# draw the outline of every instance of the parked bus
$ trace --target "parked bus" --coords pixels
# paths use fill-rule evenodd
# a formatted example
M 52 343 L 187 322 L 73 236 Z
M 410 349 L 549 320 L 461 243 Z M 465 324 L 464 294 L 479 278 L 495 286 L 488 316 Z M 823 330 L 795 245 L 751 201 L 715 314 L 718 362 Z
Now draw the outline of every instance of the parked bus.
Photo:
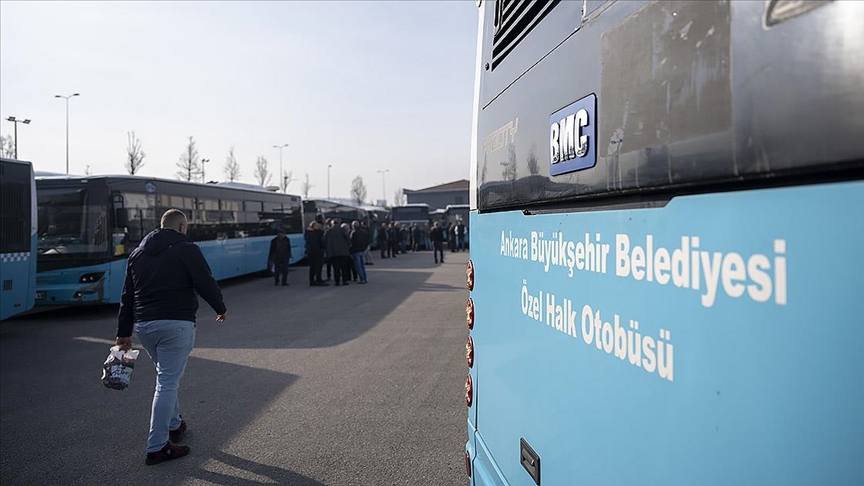
M 0 159 L 0 320 L 28 311 L 34 306 L 36 266 L 36 190 L 33 169 L 31 163 L 17 160 Z
M 402 243 L 403 248 L 409 248 L 411 244 L 411 232 L 410 228 L 415 224 L 421 229 L 422 235 L 419 245 L 419 249 L 426 250 L 431 249 L 431 242 L 429 239 L 430 221 L 431 221 L 429 205 L 424 203 L 412 203 L 401 206 L 395 206 L 391 208 L 391 221 L 406 229 Z
M 158 228 L 162 212 L 173 207 L 182 210 L 189 219 L 188 236 L 201 247 L 215 278 L 220 280 L 267 270 L 269 244 L 279 228 L 285 229 L 291 242 L 293 263 L 302 258 L 304 253 L 302 210 L 299 196 L 269 192 L 257 186 L 234 184 L 203 184 L 135 176 L 37 177 L 38 215 L 38 255 L 36 291 L 36 305 L 102 304 L 118 302 L 124 281 L 126 257 L 151 230 Z
M 481 1 L 471 161 L 471 259 L 468 266 L 467 423 L 466 465 L 473 485 L 539 485 L 864 484 L 864 187 L 864 2 L 603 1 Z

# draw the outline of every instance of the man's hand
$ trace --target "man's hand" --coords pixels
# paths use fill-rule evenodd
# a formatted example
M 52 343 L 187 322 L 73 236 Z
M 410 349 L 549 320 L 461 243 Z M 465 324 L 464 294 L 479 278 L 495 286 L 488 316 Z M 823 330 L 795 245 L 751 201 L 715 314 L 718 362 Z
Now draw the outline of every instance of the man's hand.
M 132 348 L 132 342 L 131 337 L 117 337 L 115 343 L 117 345 L 124 351 L 128 350 Z
M 227 318 L 226 314 L 218 314 L 216 317 L 216 321 L 219 322 L 224 322 L 228 319 Z

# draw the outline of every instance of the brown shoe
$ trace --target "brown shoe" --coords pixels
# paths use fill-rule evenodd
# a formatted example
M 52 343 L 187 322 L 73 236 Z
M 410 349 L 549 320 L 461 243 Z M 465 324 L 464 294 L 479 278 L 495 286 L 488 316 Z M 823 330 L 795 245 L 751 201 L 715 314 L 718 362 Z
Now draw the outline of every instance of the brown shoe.
M 180 458 L 189 454 L 190 450 L 189 446 L 180 446 L 174 445 L 169 442 L 159 451 L 146 453 L 145 465 L 152 465 L 171 460 Z
M 187 428 L 186 421 L 181 419 L 181 423 L 179 427 L 173 430 L 169 430 L 169 438 L 175 440 L 179 440 L 183 435 Z

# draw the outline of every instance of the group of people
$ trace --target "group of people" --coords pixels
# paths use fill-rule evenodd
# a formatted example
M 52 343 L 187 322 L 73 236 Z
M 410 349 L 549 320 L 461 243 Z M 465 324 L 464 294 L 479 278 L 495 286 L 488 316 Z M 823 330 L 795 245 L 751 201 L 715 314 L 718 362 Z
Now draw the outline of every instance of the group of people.
M 468 229 L 462 220 L 458 220 L 455 224 L 448 222 L 442 224 L 436 221 L 430 228 L 414 223 L 408 228 L 403 224 L 391 222 L 381 224 L 377 234 L 377 240 L 381 253 L 381 258 L 387 258 L 394 257 L 409 250 L 416 251 L 429 248 L 428 241 L 434 250 L 443 250 L 444 245 L 448 243 L 451 252 L 463 251 L 466 247 L 466 241 Z M 437 263 L 438 259 L 437 252 L 435 258 Z M 443 254 L 441 259 L 443 263 Z
M 328 219 L 325 224 L 327 228 L 322 228 L 322 223 L 318 220 L 311 222 L 305 233 L 306 254 L 309 261 L 309 286 L 327 286 L 332 275 L 335 285 L 345 286 L 352 280 L 360 284 L 368 283 L 366 268 L 367 263 L 371 265 L 369 250 L 371 242 L 365 222 L 353 221 L 350 225 L 333 219 Z M 322 278 L 323 268 L 326 261 L 327 275 L 326 280 Z

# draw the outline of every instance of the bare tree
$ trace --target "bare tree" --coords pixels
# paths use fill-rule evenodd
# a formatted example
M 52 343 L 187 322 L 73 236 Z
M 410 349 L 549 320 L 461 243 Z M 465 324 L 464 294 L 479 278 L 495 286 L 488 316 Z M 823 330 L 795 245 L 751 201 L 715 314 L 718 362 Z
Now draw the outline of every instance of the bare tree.
M 136 136 L 134 131 L 127 132 L 127 147 L 126 170 L 130 175 L 134 175 L 139 172 L 144 163 L 144 159 L 146 155 L 141 146 L 141 141 Z
M 537 145 L 532 143 L 532 147 L 530 151 L 529 156 L 527 163 L 530 175 L 539 175 L 539 163 L 538 158 L 536 152 Z
M 515 144 L 510 144 L 509 148 L 508 159 L 506 162 L 502 162 L 499 164 L 503 167 L 502 174 L 502 179 L 506 181 L 515 181 L 517 172 L 517 161 L 515 148 Z
M 288 172 L 283 172 L 280 182 L 281 191 L 284 193 L 287 189 L 287 187 L 290 183 L 294 181 L 293 174 L 293 170 Z
M 10 158 L 14 158 L 15 154 L 14 147 L 14 140 L 11 135 L 7 136 L 0 135 L 0 157 Z
M 256 166 L 254 174 L 255 178 L 261 186 L 265 186 L 269 185 L 272 177 L 269 171 L 268 167 L 268 163 L 267 159 L 263 156 L 258 156 L 256 162 Z
M 351 185 L 351 197 L 358 205 L 362 205 L 367 195 L 367 190 L 365 185 L 361 176 L 358 176 L 353 179 Z
M 393 206 L 402 206 L 403 204 L 404 196 L 404 192 L 403 188 L 400 187 L 395 191 L 394 196 L 394 202 Z
M 234 154 L 234 146 L 232 146 L 229 151 L 223 170 L 225 175 L 228 180 L 232 182 L 236 180 L 240 177 L 240 167 L 238 163 Z
M 308 172 L 305 176 L 304 181 L 301 187 L 301 190 L 303 194 L 304 198 L 308 198 L 309 193 L 310 189 L 314 186 L 310 182 L 309 176 Z
M 487 175 L 487 158 L 484 154 L 484 159 L 483 163 L 480 177 L 481 181 L 481 186 L 485 184 L 486 183 Z
M 201 169 L 199 156 L 194 139 L 191 135 L 186 148 L 181 154 L 180 159 L 177 164 L 178 170 L 176 174 L 179 179 L 189 181 L 195 180 L 201 172 Z

